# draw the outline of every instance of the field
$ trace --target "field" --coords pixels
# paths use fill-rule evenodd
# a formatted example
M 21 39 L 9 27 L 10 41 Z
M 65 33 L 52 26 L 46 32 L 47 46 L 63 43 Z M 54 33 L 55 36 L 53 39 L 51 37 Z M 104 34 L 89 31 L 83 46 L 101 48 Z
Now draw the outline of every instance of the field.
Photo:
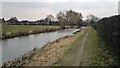
M 3 34 L 6 33 L 10 32 L 15 33 L 20 32 L 24 32 L 32 30 L 35 31 L 40 30 L 38 31 L 43 30 L 54 28 L 58 28 L 58 26 L 40 26 L 36 25 L 38 26 L 33 25 L 35 26 L 31 25 L 2 25 L 2 32 Z
M 3 39 L 7 39 L 16 37 L 25 36 L 32 34 L 36 34 L 46 32 L 50 32 L 55 31 L 60 29 L 60 27 L 58 26 L 46 26 L 32 25 L 7 25 L 3 24 L 2 27 L 2 34 L 1 32 L 2 36 L 1 38 Z

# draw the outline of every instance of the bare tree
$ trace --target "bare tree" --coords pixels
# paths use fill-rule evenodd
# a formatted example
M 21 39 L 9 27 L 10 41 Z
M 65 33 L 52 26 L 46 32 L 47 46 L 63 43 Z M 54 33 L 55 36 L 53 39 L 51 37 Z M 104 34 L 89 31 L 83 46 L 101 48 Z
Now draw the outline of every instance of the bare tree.
M 18 20 L 17 17 L 12 17 L 6 22 L 13 24 L 18 24 Z
M 50 14 L 45 17 L 48 18 L 51 22 L 54 18 L 54 16 Z
M 57 18 L 59 22 L 61 22 L 66 25 L 80 25 L 80 21 L 81 23 L 83 16 L 82 18 L 82 14 L 71 10 L 64 12 L 60 12 L 57 14 Z
M 96 22 L 100 19 L 98 17 L 91 14 L 87 16 L 88 21 L 90 22 L 91 21 Z
M 58 21 L 59 21 L 61 28 L 65 28 L 66 20 L 65 13 L 63 12 L 59 12 L 56 16 Z

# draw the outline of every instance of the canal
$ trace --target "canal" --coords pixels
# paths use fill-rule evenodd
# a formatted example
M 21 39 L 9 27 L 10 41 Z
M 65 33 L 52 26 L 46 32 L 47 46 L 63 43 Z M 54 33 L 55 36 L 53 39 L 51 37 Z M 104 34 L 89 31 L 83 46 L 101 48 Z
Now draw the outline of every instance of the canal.
M 2 61 L 1 64 L 7 61 L 16 59 L 16 58 L 21 56 L 29 51 L 30 51 L 35 48 L 39 48 L 43 47 L 46 43 L 51 42 L 59 38 L 69 35 L 73 35 L 73 33 L 81 29 L 62 29 L 64 30 L 59 30 L 54 32 L 44 33 L 36 34 L 22 37 L 18 37 L 10 39 L 2 40 L 0 40 L 0 49 L 2 49 L 0 52 L 0 54 L 3 56 L 0 56 L 1 59 L 0 60 Z

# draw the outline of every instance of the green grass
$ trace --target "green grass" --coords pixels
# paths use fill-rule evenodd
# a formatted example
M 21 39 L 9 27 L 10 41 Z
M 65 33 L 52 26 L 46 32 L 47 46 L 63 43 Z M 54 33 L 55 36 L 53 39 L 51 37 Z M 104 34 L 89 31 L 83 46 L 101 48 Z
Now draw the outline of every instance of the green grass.
M 29 25 L 2 25 L 2 33 L 6 33 L 11 32 L 11 33 L 24 32 L 31 30 L 35 31 L 40 30 L 38 31 L 43 30 L 51 28 L 57 28 L 57 26 L 43 26 Z
M 46 32 L 51 32 L 57 30 L 61 29 L 60 28 L 59 26 L 46 26 L 32 25 L 10 25 L 2 24 L 2 31 L 0 35 L 3 35 L 1 36 L 0 37 L 2 39 L 7 39 L 16 37 L 25 36 L 32 34 L 36 34 Z
M 106 48 L 101 47 L 104 45 L 105 46 L 104 42 L 101 41 L 95 29 L 91 27 L 90 26 L 90 31 L 87 39 L 84 52 L 84 57 L 85 55 L 84 59 L 86 59 L 83 63 L 87 64 L 85 65 L 94 66 L 105 66 L 114 65 L 114 61 L 112 56 L 108 54 L 108 51 L 104 49 Z

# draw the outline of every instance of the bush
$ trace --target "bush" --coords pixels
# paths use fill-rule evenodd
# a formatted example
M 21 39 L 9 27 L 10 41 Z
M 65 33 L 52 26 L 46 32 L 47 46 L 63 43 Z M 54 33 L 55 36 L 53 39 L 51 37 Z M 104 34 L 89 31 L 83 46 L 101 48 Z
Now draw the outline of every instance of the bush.
M 115 15 L 117 16 L 113 16 L 108 18 L 104 18 L 95 23 L 95 25 L 93 26 L 97 31 L 102 40 L 106 43 L 106 44 L 105 48 L 106 46 L 114 56 L 117 56 L 117 59 L 119 62 L 118 58 L 120 54 L 120 50 L 119 52 L 120 48 L 119 45 L 120 47 L 120 15 Z

